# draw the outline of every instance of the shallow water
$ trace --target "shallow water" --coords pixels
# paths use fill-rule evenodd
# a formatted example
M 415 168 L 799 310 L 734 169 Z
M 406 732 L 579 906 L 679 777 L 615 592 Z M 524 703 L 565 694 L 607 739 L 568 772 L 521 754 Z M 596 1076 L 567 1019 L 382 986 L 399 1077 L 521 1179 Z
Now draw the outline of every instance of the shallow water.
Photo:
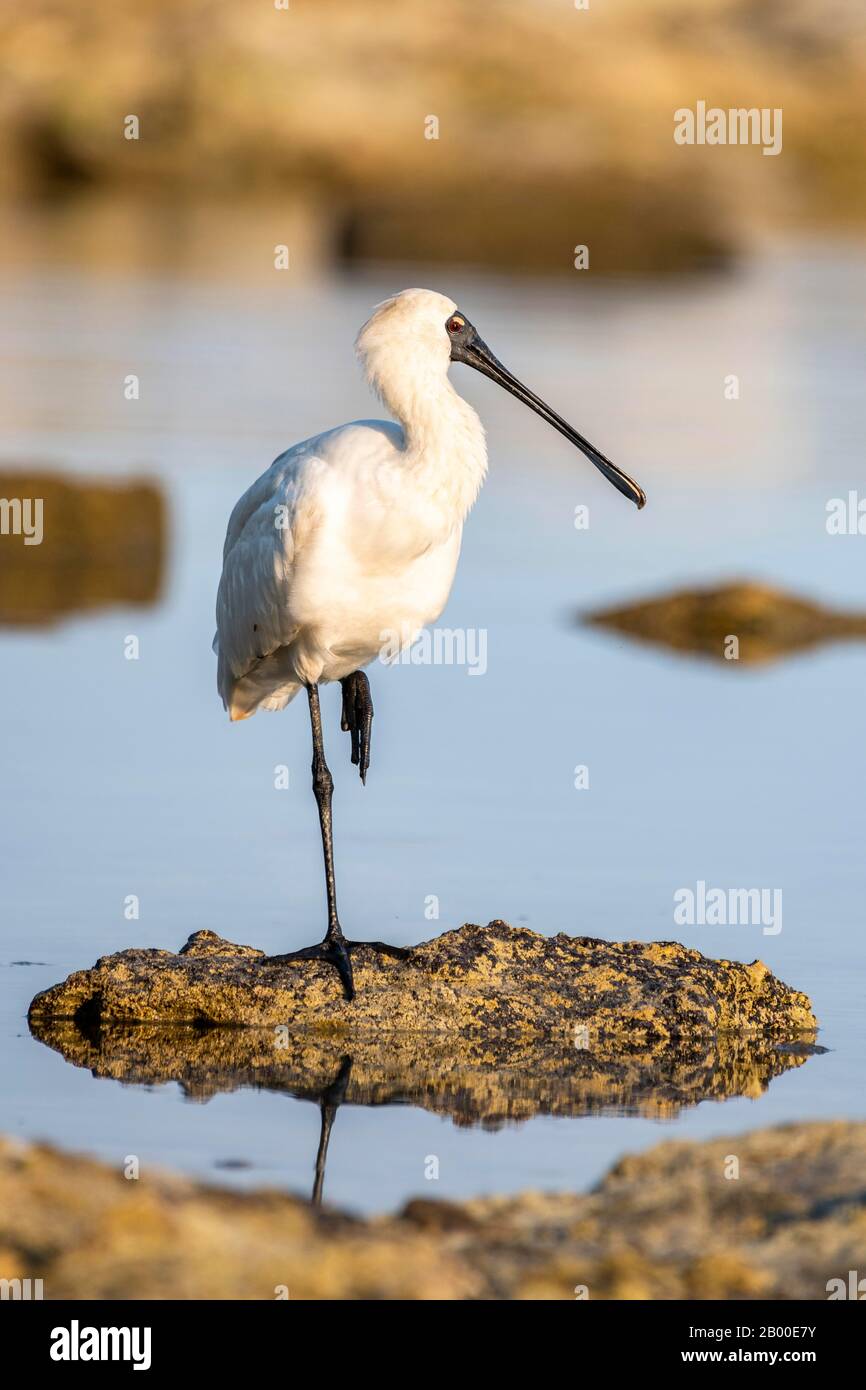
M 487 630 L 487 674 L 447 665 L 374 668 L 374 764 L 365 790 L 350 767 L 334 689 L 322 695 L 335 801 L 340 900 L 347 931 L 409 943 L 464 922 L 502 918 L 538 929 L 620 938 L 677 938 L 710 954 L 763 961 L 813 998 L 826 1051 L 776 1077 L 760 1097 L 701 1103 L 664 1122 L 635 1114 L 532 1118 L 491 1132 L 407 1105 L 341 1107 L 329 1149 L 326 1198 L 357 1210 L 392 1209 L 408 1197 L 587 1186 L 619 1155 L 669 1137 L 700 1137 L 784 1121 L 864 1114 L 862 716 L 866 645 L 830 645 L 756 669 L 681 657 L 575 624 L 577 611 L 716 578 L 758 578 L 832 606 L 866 607 L 862 537 L 828 537 L 825 503 L 863 484 L 866 261 L 825 248 L 819 259 L 785 251 L 717 281 L 601 286 L 570 280 L 560 286 L 387 270 L 341 279 L 210 282 L 141 272 L 98 277 L 69 266 L 19 268 L 5 281 L 1 340 L 4 467 L 38 464 L 77 474 L 146 476 L 162 484 L 170 513 L 170 557 L 158 603 L 65 617 L 56 627 L 0 632 L 0 677 L 4 687 L 0 1011 L 4 1058 L 0 1129 L 121 1160 L 129 1154 L 233 1184 L 309 1189 L 319 1130 L 318 1107 L 270 1090 L 242 1089 L 190 1103 L 174 1082 L 125 1086 L 75 1067 L 29 1036 L 25 1014 L 31 995 L 101 955 L 134 944 L 175 947 L 201 927 L 278 952 L 319 938 L 324 901 L 304 708 L 229 727 L 214 690 L 213 603 L 227 513 L 237 496 L 283 447 L 340 420 L 376 413 L 352 362 L 351 339 L 371 304 L 405 283 L 432 283 L 452 293 L 502 358 L 644 485 L 650 505 L 639 515 L 555 434 L 489 383 L 455 368 L 455 376 L 488 425 L 492 472 L 466 528 L 463 557 L 443 625 Z M 783 928 L 675 926 L 673 893 L 702 879 L 712 886 L 781 888 Z M 141 400 L 123 400 L 126 373 L 141 375 Z M 724 378 L 738 373 L 741 399 L 724 400 Z M 574 530 L 576 505 L 590 505 L 590 530 Z M 574 790 L 575 765 L 589 765 L 590 789 Z M 289 790 L 274 789 L 275 765 L 289 766 Z M 140 896 L 139 920 L 123 917 L 128 894 Z M 124 638 L 139 637 L 140 659 L 124 659 Z M 439 1181 L 424 1178 L 429 1155 L 439 1157 Z M 439 898 L 439 920 L 424 918 L 431 894 Z

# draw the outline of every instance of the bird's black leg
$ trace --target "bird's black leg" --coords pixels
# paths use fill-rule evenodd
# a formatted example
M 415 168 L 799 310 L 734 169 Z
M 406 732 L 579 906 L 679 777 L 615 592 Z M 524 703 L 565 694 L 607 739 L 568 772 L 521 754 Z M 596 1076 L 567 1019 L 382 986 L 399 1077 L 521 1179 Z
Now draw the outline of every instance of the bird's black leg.
M 270 962 L 277 963 L 300 960 L 323 960 L 334 966 L 340 978 L 346 999 L 350 1001 L 355 997 L 353 974 L 350 953 L 364 947 L 400 959 L 408 958 L 409 950 L 377 941 L 359 942 L 347 940 L 342 931 L 337 912 L 333 846 L 332 804 L 333 782 L 325 757 L 318 686 L 310 683 L 308 693 L 313 743 L 312 782 L 318 808 L 323 848 L 328 910 L 328 928 L 324 939 L 320 944 L 266 959 Z M 368 716 L 366 738 L 366 758 L 369 763 L 369 725 L 372 719 L 372 704 L 369 698 L 369 685 L 362 673 L 354 673 L 361 676 L 367 691 Z M 359 750 L 361 746 L 361 737 L 359 733 Z
M 370 753 L 372 722 L 374 712 L 368 678 L 364 672 L 358 670 L 341 681 L 343 701 L 342 706 L 341 729 L 351 733 L 351 763 L 359 767 L 361 781 L 365 784 L 370 762 Z

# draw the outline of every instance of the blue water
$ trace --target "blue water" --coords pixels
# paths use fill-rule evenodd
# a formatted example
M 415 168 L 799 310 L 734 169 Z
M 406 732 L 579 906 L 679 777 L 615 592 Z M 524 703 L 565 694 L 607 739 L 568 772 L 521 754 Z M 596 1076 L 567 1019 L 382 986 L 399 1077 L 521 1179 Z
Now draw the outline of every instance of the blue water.
M 309 782 L 309 733 L 303 704 L 230 727 L 214 690 L 213 605 L 226 518 L 237 495 L 288 443 L 372 410 L 352 357 L 352 337 L 372 304 L 405 283 L 429 284 L 456 297 L 498 355 L 646 487 L 650 503 L 640 515 L 555 434 L 490 383 L 458 367 L 453 376 L 488 425 L 492 471 L 466 529 L 461 566 L 443 625 L 486 629 L 488 672 L 479 678 L 456 666 L 374 667 L 375 761 L 365 790 L 350 767 L 334 689 L 322 693 L 335 802 L 339 888 L 346 931 L 410 943 L 464 922 L 494 919 L 610 938 L 677 938 L 712 955 L 761 960 L 813 999 L 826 1052 L 774 1081 L 763 1097 L 702 1104 L 665 1123 L 635 1117 L 539 1118 L 489 1134 L 409 1107 L 341 1109 L 330 1144 L 328 1200 L 359 1210 L 392 1209 L 413 1193 L 446 1197 L 528 1188 L 584 1188 L 619 1155 L 667 1138 L 733 1133 L 781 1121 L 864 1114 L 864 890 L 862 717 L 866 644 L 826 646 L 759 669 L 717 665 L 636 644 L 575 623 L 576 612 L 706 580 L 756 578 L 836 607 L 866 607 L 866 538 L 827 535 L 825 503 L 865 484 L 863 458 L 866 261 L 827 247 L 817 259 L 786 248 L 724 279 L 657 285 L 542 284 L 403 270 L 270 283 L 24 267 L 3 289 L 8 308 L 0 328 L 4 467 L 34 464 L 101 477 L 134 474 L 159 481 L 170 507 L 170 558 L 158 604 L 73 617 L 52 628 L 0 632 L 3 905 L 0 941 L 0 1129 L 121 1160 L 128 1154 L 233 1184 L 309 1189 L 319 1123 L 317 1107 L 251 1089 L 189 1104 L 174 1084 L 150 1088 L 94 1079 L 29 1037 L 25 1016 L 31 995 L 102 954 L 132 945 L 175 947 L 199 927 L 279 952 L 319 938 L 324 904 L 317 822 Z M 702 879 L 710 885 L 781 888 L 784 928 L 674 926 L 673 893 Z M 126 373 L 141 375 L 141 400 L 122 399 Z M 590 790 L 574 790 L 575 765 L 589 765 Z M 274 767 L 289 765 L 290 789 L 274 790 Z M 124 660 L 124 637 L 139 636 L 140 660 Z M 140 920 L 124 919 L 126 895 L 140 896 Z M 590 506 L 589 530 L 574 530 L 576 505 Z M 740 400 L 724 399 L 727 374 L 739 375 Z M 423 1177 L 428 1154 L 440 1157 L 439 1182 Z M 439 897 L 438 922 L 423 915 L 429 896 Z M 237 1172 L 213 1167 L 229 1158 L 250 1163 Z

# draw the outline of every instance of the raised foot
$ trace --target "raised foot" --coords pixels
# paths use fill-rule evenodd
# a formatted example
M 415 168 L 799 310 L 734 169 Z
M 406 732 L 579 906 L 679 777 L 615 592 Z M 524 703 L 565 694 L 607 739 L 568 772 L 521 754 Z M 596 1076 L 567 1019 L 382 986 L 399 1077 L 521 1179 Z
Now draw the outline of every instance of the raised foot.
M 341 729 L 351 733 L 351 763 L 358 766 L 362 783 L 366 783 L 366 775 L 369 770 L 373 707 L 368 678 L 363 671 L 356 671 L 341 681 L 342 693 Z
M 379 941 L 352 941 L 344 939 L 327 938 L 316 945 L 288 953 L 266 957 L 266 963 L 283 963 L 302 960 L 322 960 L 332 965 L 339 975 L 347 1002 L 355 998 L 351 953 L 363 947 L 397 959 L 408 959 L 411 950 Z

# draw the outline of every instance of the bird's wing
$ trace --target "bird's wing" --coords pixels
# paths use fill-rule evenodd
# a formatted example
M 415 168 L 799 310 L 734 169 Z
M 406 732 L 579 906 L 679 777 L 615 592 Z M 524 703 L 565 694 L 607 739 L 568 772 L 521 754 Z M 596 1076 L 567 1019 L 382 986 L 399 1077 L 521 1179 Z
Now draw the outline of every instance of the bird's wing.
M 217 632 L 213 646 L 219 657 L 218 688 L 228 707 L 233 686 L 249 674 L 257 663 L 292 643 L 300 628 L 293 606 L 293 584 L 300 561 L 315 532 L 326 526 L 354 551 L 370 543 L 368 531 L 380 537 L 384 524 L 396 526 L 401 536 L 405 529 L 394 509 L 393 486 L 378 496 L 374 481 L 392 472 L 403 438 L 399 427 L 390 422 L 357 421 L 298 444 L 278 458 L 236 503 L 228 524 L 217 602 Z
M 323 464 L 306 443 L 280 456 L 237 502 L 229 520 L 216 607 L 217 632 L 213 644 L 227 675 L 235 682 L 249 672 L 255 663 L 293 640 L 298 628 L 293 619 L 291 600 L 292 577 L 297 555 L 316 520 L 315 483 Z M 227 698 L 220 679 L 221 694 Z

